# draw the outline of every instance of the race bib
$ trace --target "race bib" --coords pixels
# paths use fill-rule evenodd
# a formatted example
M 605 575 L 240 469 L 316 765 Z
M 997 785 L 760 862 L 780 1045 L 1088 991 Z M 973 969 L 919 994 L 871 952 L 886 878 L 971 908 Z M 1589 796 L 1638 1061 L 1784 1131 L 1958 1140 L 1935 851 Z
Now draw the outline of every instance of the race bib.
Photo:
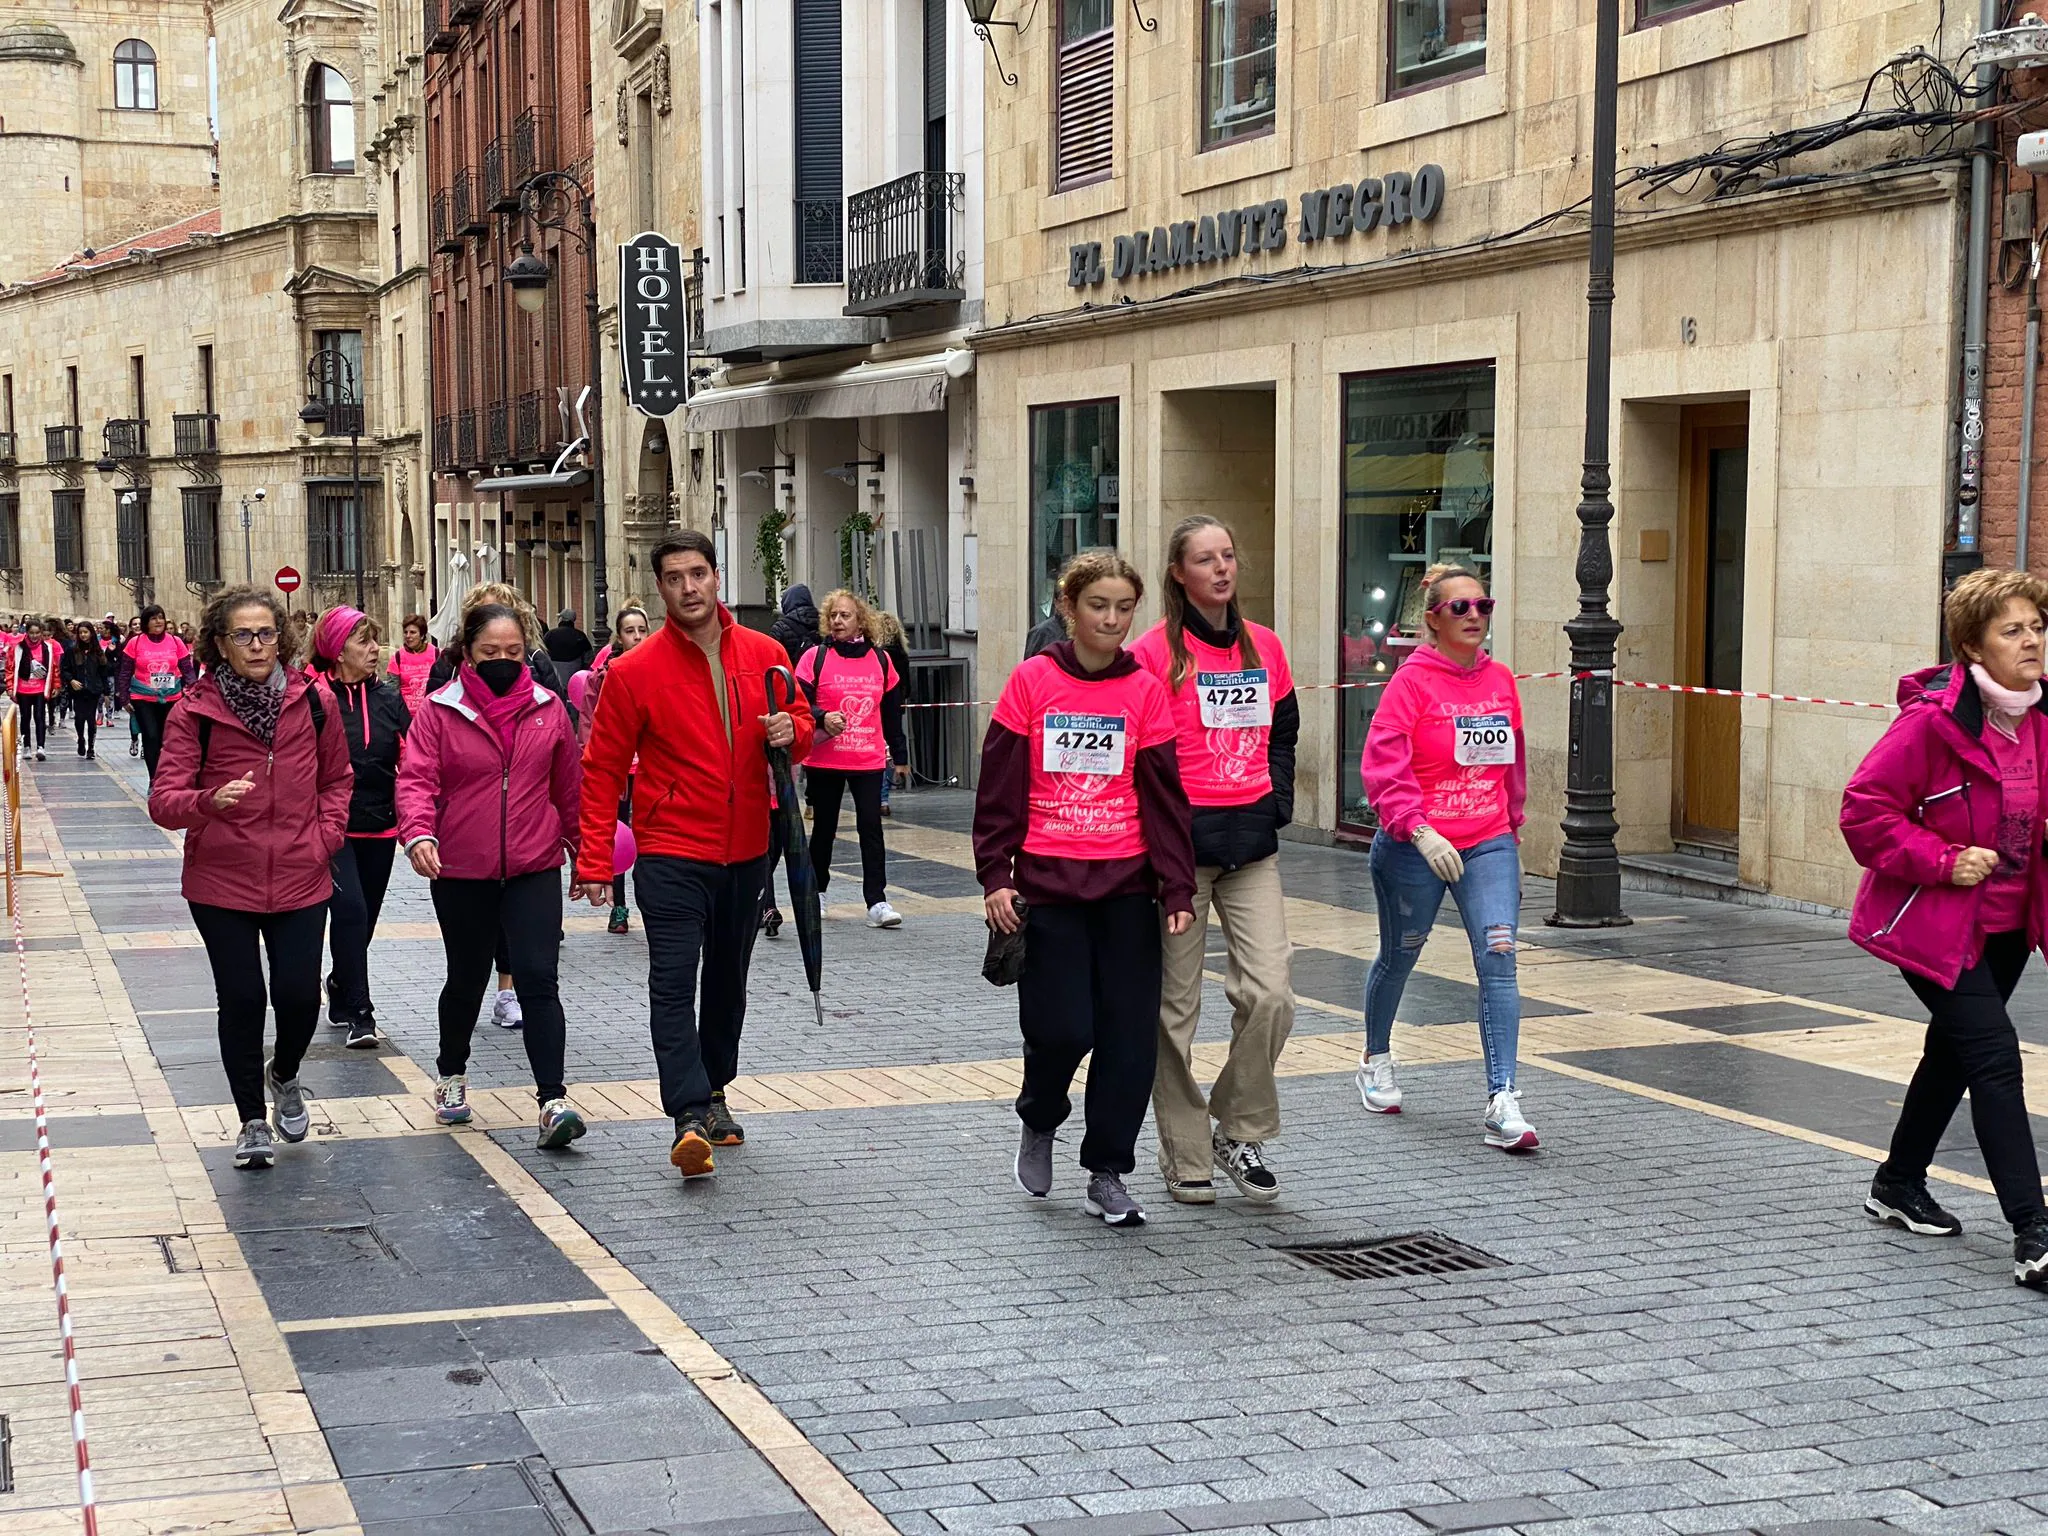
M 41 661 L 31 661 L 30 677 L 34 680 L 45 680 L 49 672 L 46 664 Z
M 1506 713 L 1454 717 L 1454 759 L 1459 766 L 1480 767 L 1512 765 L 1515 760 L 1515 740 L 1510 718 Z
M 1065 714 L 1048 713 L 1044 718 L 1042 768 L 1047 774 L 1119 776 L 1126 763 L 1127 717 L 1119 715 Z
M 1237 729 L 1270 727 L 1273 721 L 1268 670 L 1260 668 L 1233 672 L 1200 672 L 1196 677 L 1201 724 L 1208 729 Z
M 176 673 L 158 671 L 150 673 L 149 686 L 152 691 L 159 693 L 167 693 L 173 691 L 179 681 Z

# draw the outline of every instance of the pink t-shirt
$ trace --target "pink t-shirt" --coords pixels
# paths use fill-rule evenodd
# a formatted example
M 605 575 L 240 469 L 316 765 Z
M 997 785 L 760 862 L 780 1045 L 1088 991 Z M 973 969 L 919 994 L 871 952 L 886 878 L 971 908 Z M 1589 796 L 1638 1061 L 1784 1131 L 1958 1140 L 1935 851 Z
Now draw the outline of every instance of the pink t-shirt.
M 1011 675 L 993 712 L 994 721 L 1029 741 L 1029 824 L 1023 850 L 1042 857 L 1100 860 L 1131 859 L 1146 854 L 1135 775 L 1137 753 L 1175 739 L 1171 711 L 1162 683 L 1143 669 L 1085 680 L 1071 676 L 1046 654 L 1025 660 Z
M 1998 865 L 1985 882 L 1978 923 L 1985 934 L 1994 934 L 2026 929 L 2031 885 L 2031 864 L 2040 842 L 2039 768 L 2040 716 L 2030 708 L 2022 718 L 2015 741 L 1993 726 L 1982 734 L 2001 776 L 2001 810 L 1993 847 L 1999 856 Z
M 183 679 L 178 664 L 190 654 L 189 646 L 168 630 L 160 639 L 152 639 L 146 633 L 129 641 L 125 650 L 134 667 L 130 695 L 162 700 L 173 698 L 183 690 Z
M 423 706 L 429 676 L 436 658 L 436 650 L 430 645 L 415 653 L 401 646 L 393 654 L 389 669 L 398 679 L 401 695 L 409 711 L 416 715 Z
M 1419 819 L 1462 850 L 1514 830 L 1516 805 L 1510 805 L 1524 782 L 1522 710 L 1513 675 L 1505 665 L 1487 656 L 1469 672 L 1461 671 L 1431 647 L 1421 647 L 1396 670 L 1368 729 L 1361 772 L 1367 793 L 1392 834 L 1406 839 Z M 1413 815 L 1415 795 L 1420 792 L 1420 816 Z
M 815 685 L 817 704 L 813 715 L 818 719 L 835 710 L 846 715 L 847 727 L 839 736 L 828 738 L 820 728 L 805 762 L 805 767 L 850 772 L 882 770 L 888 761 L 888 748 L 883 730 L 881 707 L 884 694 L 898 684 L 895 668 L 886 653 L 874 648 L 857 657 L 845 657 L 828 643 L 808 649 L 795 667 L 799 681 Z
M 1267 751 L 1274 707 L 1294 690 L 1291 672 L 1282 646 L 1275 632 L 1247 620 L 1242 622 L 1258 656 L 1258 667 L 1246 667 L 1237 648 L 1218 648 L 1183 630 L 1190 667 L 1178 690 L 1169 691 L 1177 738 L 1177 757 L 1183 789 L 1191 804 L 1204 807 L 1249 805 L 1272 791 Z M 1130 647 L 1135 660 L 1165 686 L 1171 675 L 1172 657 L 1162 621 Z
M 13 681 L 13 689 L 18 695 L 29 697 L 54 693 L 57 689 L 60 654 L 54 642 L 44 640 L 30 644 L 24 641 L 20 649 L 10 658 L 8 675 Z

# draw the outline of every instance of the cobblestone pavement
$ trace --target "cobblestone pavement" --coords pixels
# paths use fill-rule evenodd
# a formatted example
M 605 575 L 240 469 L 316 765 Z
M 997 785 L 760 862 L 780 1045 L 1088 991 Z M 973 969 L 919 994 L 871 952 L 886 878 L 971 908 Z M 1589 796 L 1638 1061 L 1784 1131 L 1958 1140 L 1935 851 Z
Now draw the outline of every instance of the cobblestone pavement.
M 1015 998 L 979 980 L 980 922 L 959 794 L 904 796 L 889 836 L 901 931 L 869 931 L 851 904 L 830 909 L 824 1029 L 816 1028 L 792 938 L 759 947 L 740 1084 L 749 1137 L 710 1184 L 683 1187 L 668 1167 L 645 1036 L 645 943 L 583 908 L 570 918 L 563 973 L 572 1088 L 594 1129 L 568 1156 L 532 1151 L 530 1081 L 518 1035 L 480 1022 L 471 1067 L 478 1126 L 442 1133 L 424 1110 L 442 960 L 423 883 L 399 871 L 373 963 L 386 1047 L 364 1056 L 324 1035 L 308 1065 L 317 1135 L 262 1180 L 232 1173 L 205 963 L 177 894 L 172 846 L 136 814 L 137 764 L 40 769 L 76 921 L 37 926 L 31 975 L 77 1006 L 135 1010 L 134 1104 L 102 1086 L 91 1110 L 205 1169 L 178 1238 L 216 1293 L 247 1276 L 221 1317 L 254 1314 L 280 1346 L 238 1399 L 256 1422 L 220 1529 L 488 1533 L 686 1530 L 697 1536 L 1029 1530 L 1036 1536 L 1183 1536 L 1188 1533 L 2048 1531 L 2048 1401 L 2031 1393 L 2048 1299 L 2012 1287 L 1996 1207 L 1964 1124 L 1946 1142 L 1935 1173 L 1968 1233 L 1937 1243 L 1870 1226 L 1857 1207 L 1919 1045 L 1906 988 L 1819 917 L 1632 894 L 1633 928 L 1574 934 L 1542 927 L 1549 887 L 1526 882 L 1522 1090 L 1545 1150 L 1514 1161 L 1483 1148 L 1473 975 L 1457 929 L 1440 926 L 1401 1014 L 1409 1112 L 1389 1121 L 1363 1115 L 1349 1081 L 1374 920 L 1358 854 L 1291 844 L 1283 853 L 1301 1009 L 1283 1081 L 1282 1201 L 1186 1209 L 1165 1200 L 1144 1141 L 1135 1185 L 1153 1222 L 1121 1233 L 1084 1218 L 1071 1162 L 1051 1200 L 1032 1203 L 1012 1186 Z M 47 1269 L 35 1294 L 40 1227 L 9 1227 L 6 1303 L 23 1317 L 11 1373 L 39 1393 L 15 1430 L 28 1496 L 0 1494 L 1 1534 L 60 1529 L 62 1428 L 47 1408 Z M 1288 1250 L 1437 1231 L 1499 1262 L 1452 1276 L 1342 1280 Z M 120 1440 L 106 1479 L 135 1531 L 196 1528 L 153 1515 L 144 1455 Z M 2036 966 L 2015 1005 L 2047 1113 L 2048 986 Z M 98 1179 L 88 1135 L 59 1135 L 58 1175 Z M 96 1311 L 81 1305 L 88 1416 L 120 1412 L 93 1388 Z M 1212 979 L 1199 1049 L 1212 1064 L 1227 1034 L 1227 1010 Z M 239 1434 L 231 1383 L 185 1425 Z M 29 1213 L 33 1159 L 7 1189 Z M 281 1484 L 289 1519 L 257 1509 Z M 161 1237 L 169 1216 L 125 1218 Z

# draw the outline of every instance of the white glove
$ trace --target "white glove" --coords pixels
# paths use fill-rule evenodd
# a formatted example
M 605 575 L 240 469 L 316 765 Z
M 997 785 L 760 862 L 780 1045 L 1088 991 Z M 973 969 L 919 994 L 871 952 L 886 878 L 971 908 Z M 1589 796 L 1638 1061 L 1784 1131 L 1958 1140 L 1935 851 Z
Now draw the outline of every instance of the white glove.
M 1437 877 L 1447 885 L 1455 885 L 1461 878 L 1464 871 L 1463 859 L 1456 848 L 1442 835 L 1427 826 L 1417 828 L 1412 837 L 1412 844 L 1423 857 Z

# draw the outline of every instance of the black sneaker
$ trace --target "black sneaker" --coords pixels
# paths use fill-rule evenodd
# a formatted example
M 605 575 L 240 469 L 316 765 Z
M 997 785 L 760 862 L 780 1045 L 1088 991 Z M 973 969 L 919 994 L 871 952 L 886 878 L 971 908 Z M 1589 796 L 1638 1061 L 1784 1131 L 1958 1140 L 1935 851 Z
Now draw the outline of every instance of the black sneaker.
M 705 1130 L 712 1145 L 720 1147 L 736 1147 L 744 1144 L 744 1131 L 730 1112 L 723 1090 L 712 1094 L 705 1122 Z
M 379 1042 L 379 1033 L 372 1017 L 368 1015 L 362 1015 L 348 1021 L 345 1044 L 348 1049 L 375 1049 Z
M 692 1116 L 677 1121 L 670 1157 L 671 1164 L 680 1171 L 686 1180 L 709 1176 L 716 1172 L 712 1145 L 702 1121 Z
M 340 1002 L 337 981 L 334 976 L 330 975 L 325 980 L 325 991 L 329 1025 L 338 1028 L 346 1027 L 350 1022 L 350 1017 Z
M 1887 1177 L 1881 1171 L 1873 1180 L 1863 1208 L 1874 1218 L 1920 1235 L 1951 1236 L 1961 1234 L 1960 1221 L 1936 1202 L 1923 1180 L 1912 1183 Z
M 2014 1242 L 2014 1275 L 2016 1284 L 2037 1289 L 2048 1289 L 2048 1216 L 2037 1216 L 2016 1231 Z

